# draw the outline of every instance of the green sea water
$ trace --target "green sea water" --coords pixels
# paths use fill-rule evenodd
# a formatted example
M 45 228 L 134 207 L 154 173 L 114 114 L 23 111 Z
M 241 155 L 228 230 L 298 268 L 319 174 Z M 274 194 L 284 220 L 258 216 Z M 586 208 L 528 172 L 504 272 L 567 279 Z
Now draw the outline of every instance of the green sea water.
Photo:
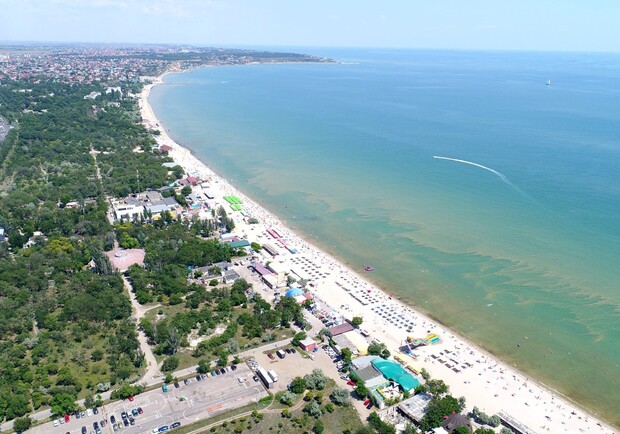
M 618 268 L 620 261 L 620 81 L 620 56 L 606 54 L 324 50 L 315 53 L 351 62 L 346 64 L 269 65 L 211 68 L 167 76 L 165 84 L 154 88 L 149 102 L 171 135 L 240 189 L 287 222 L 289 226 L 357 270 L 370 263 L 376 267 L 370 277 L 389 292 L 401 296 L 451 328 L 614 423 L 620 426 L 620 330 Z M 491 169 L 455 161 L 435 159 L 437 155 L 472 162 Z

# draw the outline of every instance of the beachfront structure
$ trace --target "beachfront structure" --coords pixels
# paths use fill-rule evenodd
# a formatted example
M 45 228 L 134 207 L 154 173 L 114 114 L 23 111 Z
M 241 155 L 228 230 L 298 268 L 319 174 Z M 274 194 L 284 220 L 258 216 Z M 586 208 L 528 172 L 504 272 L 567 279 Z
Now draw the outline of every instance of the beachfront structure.
M 306 338 L 306 339 L 300 341 L 300 348 L 305 351 L 309 352 L 313 352 L 316 348 L 317 344 L 314 340 L 310 338 Z
M 335 326 L 328 329 L 330 335 L 333 337 L 355 330 L 355 327 L 348 322 L 343 322 L 343 323 Z
M 448 432 L 452 432 L 457 429 L 461 427 L 466 428 L 470 432 L 472 432 L 472 425 L 469 419 L 464 415 L 457 413 L 452 413 L 442 422 L 441 426 Z
M 143 215 L 144 211 L 144 207 L 137 203 L 128 202 L 124 200 L 112 204 L 113 211 L 115 220 L 123 220 L 136 221 Z
M 262 249 L 266 252 L 273 257 L 274 257 L 279 254 L 276 248 L 270 244 L 268 243 L 266 243 L 262 245 Z
M 431 396 L 425 393 L 420 393 L 400 402 L 397 407 L 398 412 L 409 420 L 418 425 L 426 412 L 428 405 L 432 398 Z
M 394 397 L 399 392 L 395 389 L 400 389 L 405 392 L 410 392 L 416 388 L 420 383 L 417 379 L 403 369 L 399 363 L 376 356 L 365 356 L 353 360 L 351 366 L 351 372 L 362 380 L 372 395 L 379 408 L 383 409 L 385 399 Z
M 352 330 L 347 332 L 339 334 L 332 338 L 337 346 L 336 351 L 340 352 L 342 348 L 347 348 L 351 350 L 353 354 L 358 355 L 366 355 L 368 352 L 368 341 L 356 330 Z

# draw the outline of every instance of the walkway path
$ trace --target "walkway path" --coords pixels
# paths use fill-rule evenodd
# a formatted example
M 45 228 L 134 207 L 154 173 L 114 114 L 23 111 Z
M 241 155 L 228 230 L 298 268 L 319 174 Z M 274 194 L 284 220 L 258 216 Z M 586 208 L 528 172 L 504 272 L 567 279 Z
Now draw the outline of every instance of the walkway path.
M 161 380 L 162 375 L 160 368 L 148 342 L 148 338 L 142 331 L 138 330 L 138 340 L 141 350 L 145 357 L 145 361 L 147 362 L 147 370 L 138 383 L 150 383 L 156 379 Z M 149 310 L 159 307 L 159 304 L 155 305 L 146 306 L 139 303 L 129 281 L 123 274 L 122 279 L 133 307 L 133 316 L 136 320 L 138 327 L 141 320 Z

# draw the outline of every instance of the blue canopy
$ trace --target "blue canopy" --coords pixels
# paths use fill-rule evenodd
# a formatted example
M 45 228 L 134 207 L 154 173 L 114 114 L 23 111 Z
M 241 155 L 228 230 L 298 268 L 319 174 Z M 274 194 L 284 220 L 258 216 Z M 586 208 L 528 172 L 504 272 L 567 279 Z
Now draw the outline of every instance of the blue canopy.
M 285 296 L 290 297 L 295 297 L 295 296 L 303 294 L 303 290 L 299 288 L 290 288 L 285 294 Z

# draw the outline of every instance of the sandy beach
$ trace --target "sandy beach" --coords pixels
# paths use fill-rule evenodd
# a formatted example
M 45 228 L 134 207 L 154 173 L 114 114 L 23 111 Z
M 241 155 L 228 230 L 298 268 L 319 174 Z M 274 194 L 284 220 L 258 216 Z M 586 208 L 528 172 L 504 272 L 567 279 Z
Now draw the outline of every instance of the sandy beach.
M 156 117 L 147 99 L 153 86 L 163 82 L 164 74 L 145 87 L 140 96 L 140 109 L 145 126 L 161 131 L 155 138 L 160 145 L 169 145 L 172 149 L 168 154 L 191 175 L 208 181 L 210 190 L 221 205 L 226 205 L 223 195 L 235 195 L 242 199 L 244 209 L 259 220 L 259 224 L 247 225 L 239 212 L 228 211 L 236 224 L 235 233 L 259 244 L 269 243 L 277 247 L 279 255 L 273 259 L 265 253 L 266 258 L 278 263 L 278 269 L 299 271 L 312 282 L 311 293 L 347 319 L 360 315 L 364 320 L 362 327 L 374 338 L 386 344 L 394 355 L 408 336 L 422 339 L 430 333 L 437 334 L 441 340 L 438 344 L 418 347 L 415 351 L 416 359 L 411 361 L 416 365 L 427 370 L 433 377 L 442 379 L 450 386 L 451 394 L 457 397 L 465 396 L 468 410 L 476 406 L 490 415 L 503 411 L 535 432 L 568 433 L 613 433 L 618 431 L 552 390 L 519 372 L 411 307 L 403 304 L 372 284 L 363 277 L 287 228 L 278 218 L 239 191 L 197 158 L 188 150 L 171 139 Z M 268 233 L 268 229 L 275 229 L 288 245 L 295 247 L 297 251 L 294 255 L 276 243 Z

